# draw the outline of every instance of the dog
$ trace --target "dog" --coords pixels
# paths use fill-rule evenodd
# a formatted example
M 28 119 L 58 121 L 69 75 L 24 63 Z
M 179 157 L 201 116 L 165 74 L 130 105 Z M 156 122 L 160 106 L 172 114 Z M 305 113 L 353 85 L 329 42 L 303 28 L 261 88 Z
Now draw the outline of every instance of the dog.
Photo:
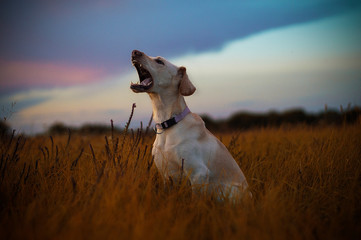
M 156 166 L 165 179 L 179 179 L 183 172 L 189 178 L 192 188 L 206 192 L 211 191 L 216 191 L 229 197 L 242 196 L 247 193 L 251 196 L 248 190 L 248 184 L 244 175 L 240 168 L 227 149 L 216 137 L 207 130 L 203 121 L 198 115 L 191 113 L 185 101 L 184 96 L 190 96 L 197 90 L 189 79 L 185 67 L 178 67 L 168 61 L 162 57 L 151 57 L 140 51 L 134 50 L 131 57 L 132 64 L 136 69 L 139 76 L 139 82 L 135 83 L 131 83 L 130 88 L 134 93 L 148 93 L 152 102 L 153 114 L 153 118 L 155 122 L 156 139 L 153 145 L 152 152 Z

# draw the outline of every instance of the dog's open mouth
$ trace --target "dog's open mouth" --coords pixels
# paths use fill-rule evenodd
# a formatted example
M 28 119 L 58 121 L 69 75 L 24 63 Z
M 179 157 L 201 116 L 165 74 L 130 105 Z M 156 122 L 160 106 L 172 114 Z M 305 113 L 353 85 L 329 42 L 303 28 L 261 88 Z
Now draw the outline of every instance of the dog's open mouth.
M 139 77 L 139 82 L 135 83 L 131 83 L 131 84 L 130 88 L 135 92 L 145 92 L 152 88 L 153 84 L 153 79 L 150 73 L 147 69 L 144 68 L 144 66 L 135 60 L 132 61 L 132 62 L 138 73 Z

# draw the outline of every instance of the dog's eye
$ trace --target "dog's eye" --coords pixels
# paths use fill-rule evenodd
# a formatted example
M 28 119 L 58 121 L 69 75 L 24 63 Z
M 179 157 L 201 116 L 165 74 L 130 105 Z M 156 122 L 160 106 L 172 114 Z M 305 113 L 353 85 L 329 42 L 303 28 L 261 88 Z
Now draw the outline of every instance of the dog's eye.
M 164 62 L 163 61 L 159 59 L 155 59 L 155 61 L 159 64 L 165 65 L 164 64 Z

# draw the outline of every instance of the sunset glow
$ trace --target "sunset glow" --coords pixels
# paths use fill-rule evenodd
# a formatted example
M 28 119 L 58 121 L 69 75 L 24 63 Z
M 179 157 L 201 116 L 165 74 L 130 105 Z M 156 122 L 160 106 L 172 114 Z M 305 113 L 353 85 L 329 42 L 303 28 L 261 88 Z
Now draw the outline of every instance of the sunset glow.
M 326 103 L 331 108 L 337 108 L 341 105 L 361 105 L 361 31 L 361 6 L 355 1 L 307 1 L 289 4 L 279 0 L 271 3 L 261 1 L 230 4 L 222 2 L 198 3 L 189 8 L 187 0 L 176 7 L 171 3 L 162 4 L 158 2 L 140 7 L 137 1 L 119 4 L 108 1 L 100 5 L 93 0 L 85 7 L 81 5 L 36 3 L 31 11 L 25 11 L 26 7 L 2 4 L 1 9 L 6 9 L 5 19 L 0 28 L 0 34 L 4 36 L 0 42 L 0 106 L 7 107 L 16 102 L 9 124 L 21 132 L 34 133 L 42 131 L 54 122 L 61 122 L 78 126 L 84 123 L 109 123 L 111 118 L 121 127 L 127 120 L 132 103 L 137 103 L 133 124 L 148 121 L 151 111 L 150 102 L 146 94 L 134 94 L 129 89 L 130 81 L 137 81 L 137 76 L 129 61 L 132 49 L 138 49 L 152 56 L 162 56 L 179 66 L 185 66 L 192 82 L 198 87 L 196 93 L 186 99 L 192 112 L 205 113 L 217 118 L 229 116 L 233 112 L 243 110 L 261 112 L 299 107 L 309 111 L 322 111 Z

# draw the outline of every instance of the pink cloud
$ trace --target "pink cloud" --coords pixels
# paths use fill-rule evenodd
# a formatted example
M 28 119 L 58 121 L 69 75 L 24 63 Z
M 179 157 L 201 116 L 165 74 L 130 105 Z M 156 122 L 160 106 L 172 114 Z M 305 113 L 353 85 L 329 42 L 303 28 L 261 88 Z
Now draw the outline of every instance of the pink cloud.
M 86 84 L 99 80 L 106 75 L 105 69 L 90 67 L 80 66 L 67 64 L 46 62 L 20 61 L 0 61 L 0 89 L 13 89 L 36 86 L 38 87 L 67 86 Z

